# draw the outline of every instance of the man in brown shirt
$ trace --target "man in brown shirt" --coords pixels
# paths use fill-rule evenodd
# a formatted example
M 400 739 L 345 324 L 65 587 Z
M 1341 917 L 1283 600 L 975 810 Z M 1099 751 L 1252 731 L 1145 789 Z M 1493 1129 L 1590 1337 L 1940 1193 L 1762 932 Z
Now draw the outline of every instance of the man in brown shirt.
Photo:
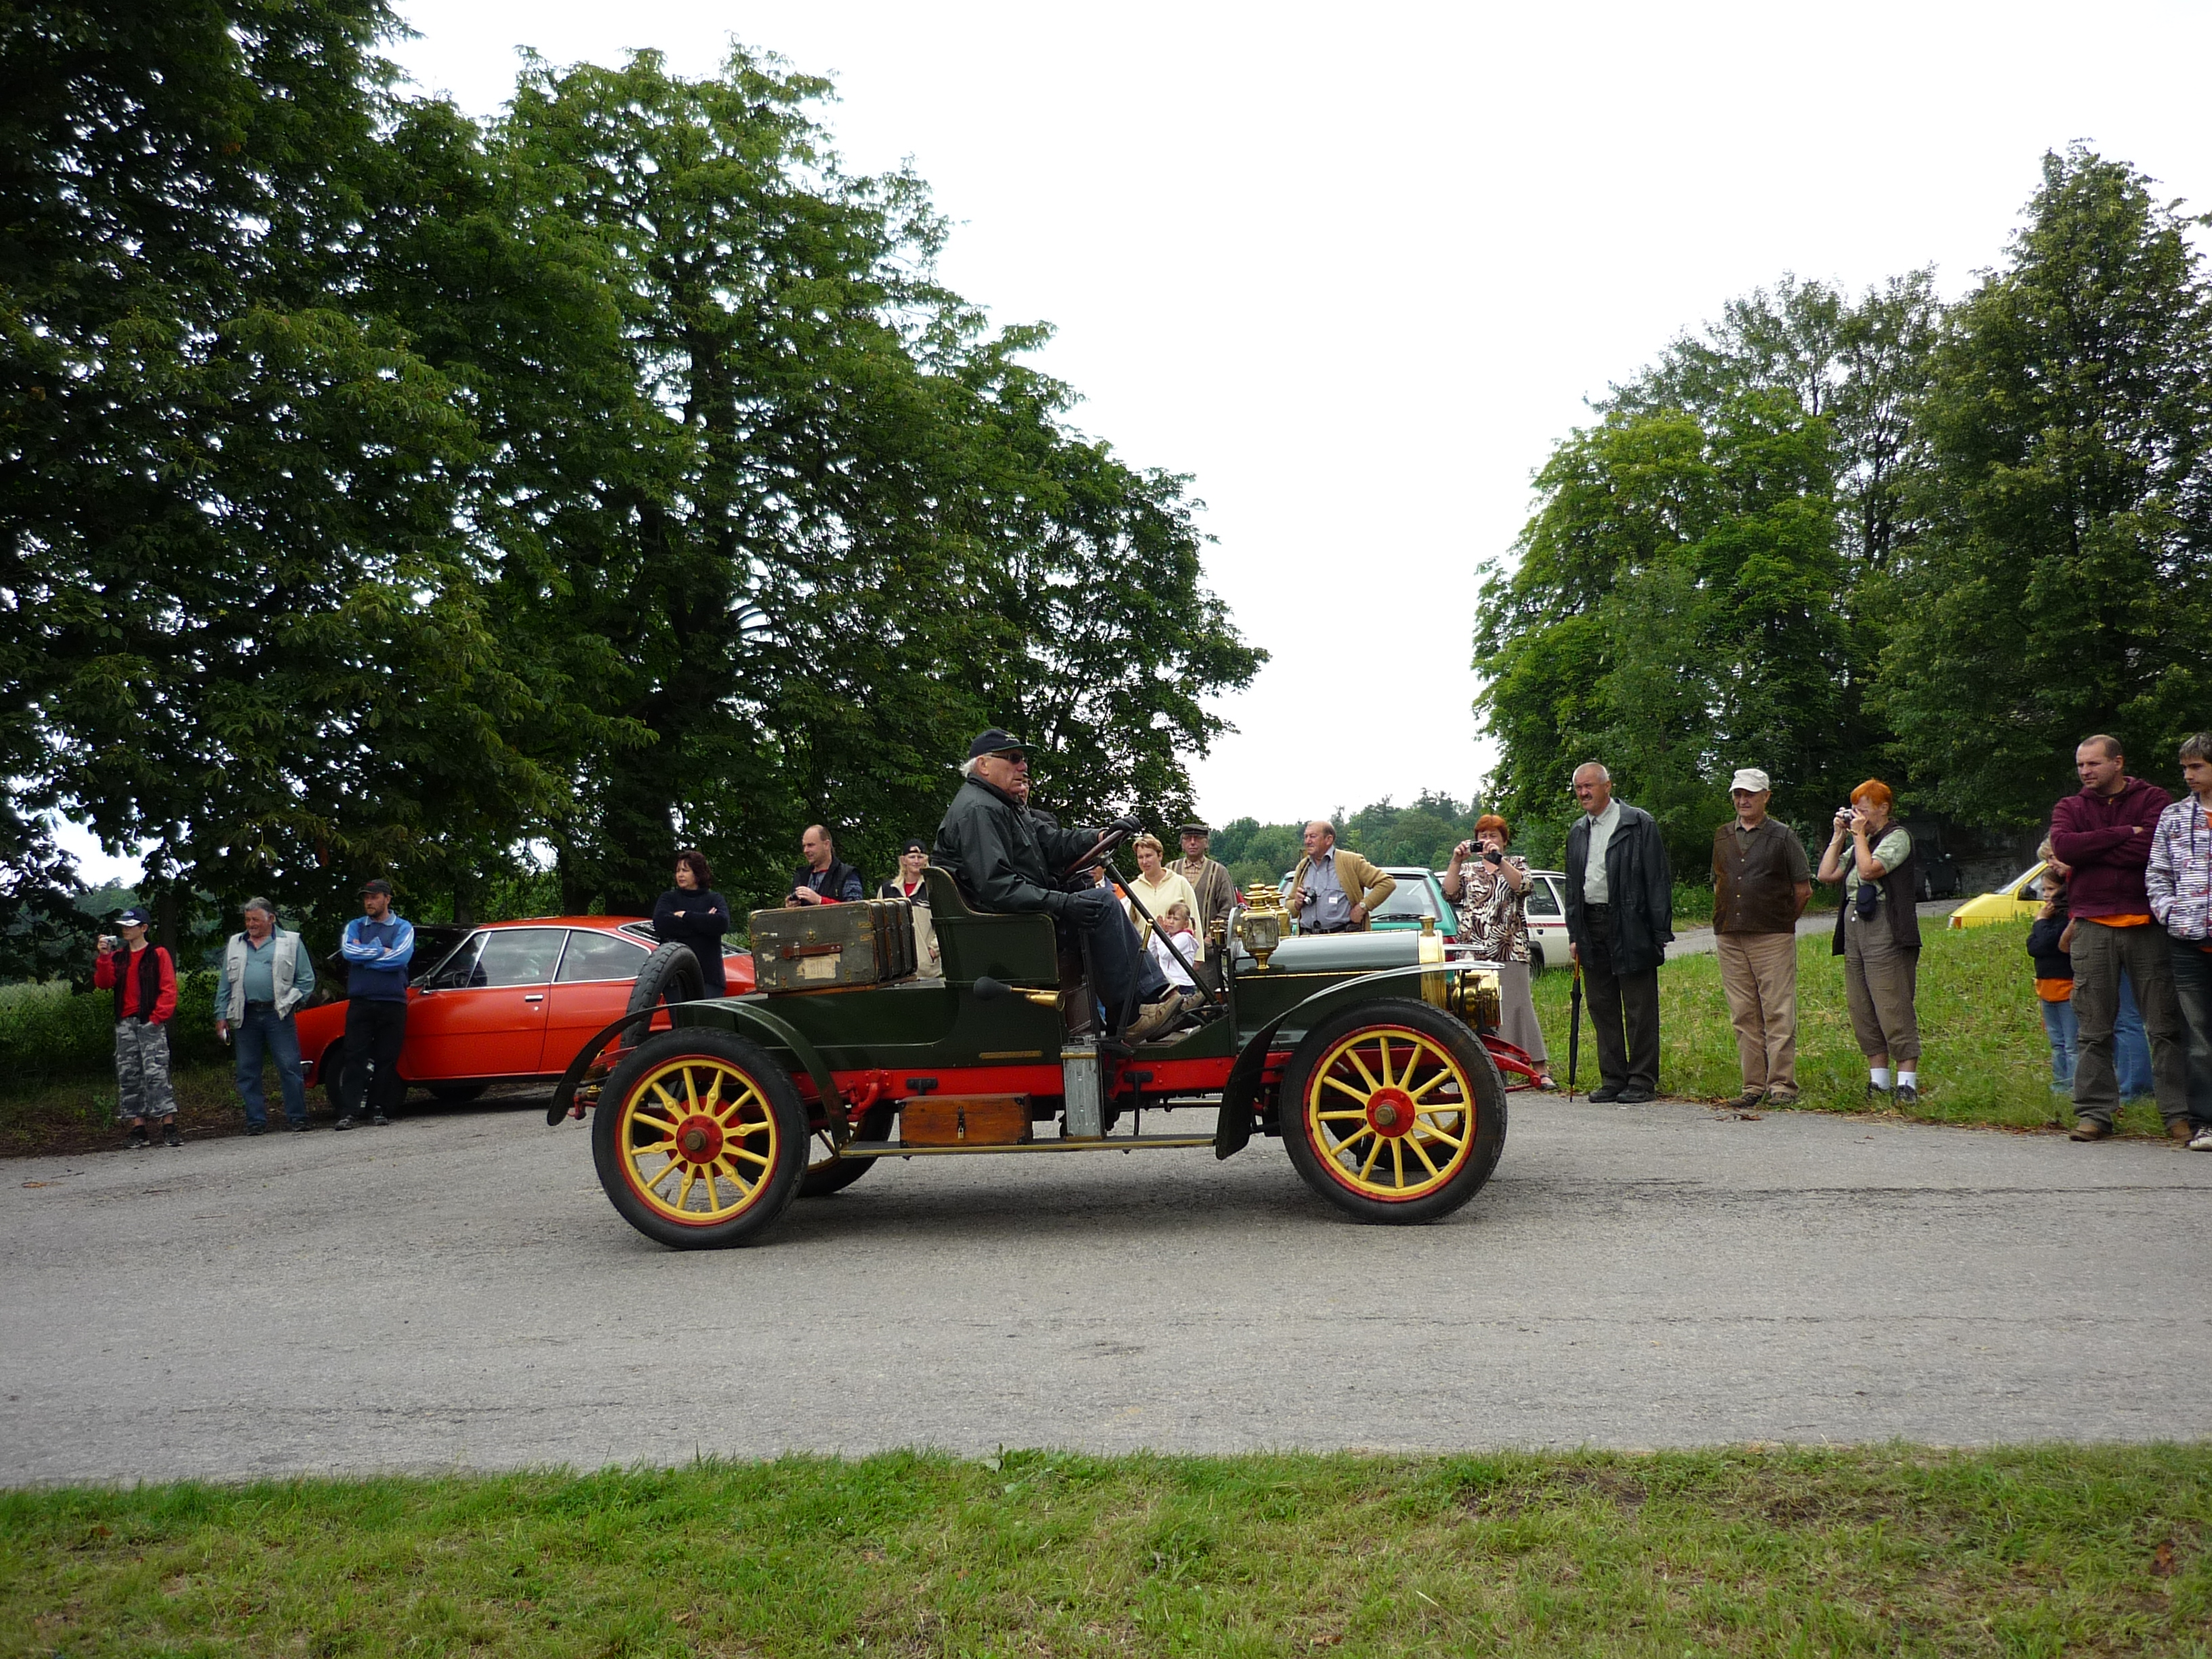
M 1739 1049 L 1745 1090 L 1734 1104 L 1747 1109 L 1769 1098 L 1776 1105 L 1793 1104 L 1798 1097 L 1795 1074 L 1796 972 L 1796 924 L 1811 893 L 1811 870 L 1796 833 L 1766 815 L 1771 785 L 1766 773 L 1753 768 L 1735 771 L 1730 791 L 1737 817 L 1716 831 L 1713 855 L 1716 946 Z

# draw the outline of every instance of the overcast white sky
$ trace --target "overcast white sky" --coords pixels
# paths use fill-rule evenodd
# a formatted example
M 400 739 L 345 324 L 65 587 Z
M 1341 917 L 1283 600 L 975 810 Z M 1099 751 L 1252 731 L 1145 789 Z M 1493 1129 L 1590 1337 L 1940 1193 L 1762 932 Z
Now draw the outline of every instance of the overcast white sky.
M 1487 762 L 1471 709 L 1474 568 L 1507 550 L 1529 509 L 1529 476 L 1595 396 L 1729 299 L 1789 271 L 1857 287 L 1931 261 L 1948 295 L 1998 260 L 2046 149 L 2084 138 L 2212 209 L 2212 124 L 2204 118 L 2212 8 L 2200 3 L 1416 5 L 1373 7 L 770 3 L 766 0 L 401 0 L 416 38 L 394 53 L 419 86 L 487 114 L 505 101 L 522 45 L 564 64 L 657 47 L 679 71 L 708 72 L 734 38 L 837 81 L 827 118 L 849 167 L 876 171 L 910 157 L 956 228 L 943 275 L 1000 322 L 1048 319 L 1060 332 L 1040 362 L 1085 395 L 1074 419 L 1136 464 L 1188 472 L 1206 506 L 1210 582 L 1273 663 L 1225 711 L 1239 729 L 1193 768 L 1204 813 L 1287 820 L 1430 787 L 1469 794 Z

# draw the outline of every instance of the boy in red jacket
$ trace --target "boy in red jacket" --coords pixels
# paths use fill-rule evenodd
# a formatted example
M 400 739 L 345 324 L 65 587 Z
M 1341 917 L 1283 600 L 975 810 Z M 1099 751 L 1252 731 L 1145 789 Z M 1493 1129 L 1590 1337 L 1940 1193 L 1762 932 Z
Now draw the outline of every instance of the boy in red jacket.
M 2049 842 L 2057 860 L 2071 867 L 2068 905 L 2075 924 L 2070 953 L 2075 987 L 2072 1000 L 2080 1033 L 2073 1099 L 2078 1119 L 2072 1139 L 2098 1141 L 2112 1134 L 2118 1099 L 2112 1040 L 2122 972 L 2131 982 L 2151 1045 L 2154 1095 L 2171 1137 L 2185 1143 L 2190 1139 L 2183 1024 L 2168 944 L 2153 919 L 2145 877 L 2156 826 L 2171 798 L 2162 787 L 2126 774 L 2124 756 L 2117 739 L 2100 734 L 2087 738 L 2075 751 L 2081 792 L 2059 800 L 2054 810 Z
M 147 942 L 148 914 L 133 907 L 118 918 L 122 949 L 112 937 L 100 939 L 94 980 L 95 987 L 113 992 L 117 1023 L 115 1055 L 118 1094 L 118 1119 L 132 1125 L 128 1145 L 141 1149 L 149 1145 L 147 1119 L 159 1120 L 167 1146 L 182 1146 L 175 1121 L 176 1106 L 170 1079 L 167 1030 L 177 1001 L 173 965 L 167 951 Z

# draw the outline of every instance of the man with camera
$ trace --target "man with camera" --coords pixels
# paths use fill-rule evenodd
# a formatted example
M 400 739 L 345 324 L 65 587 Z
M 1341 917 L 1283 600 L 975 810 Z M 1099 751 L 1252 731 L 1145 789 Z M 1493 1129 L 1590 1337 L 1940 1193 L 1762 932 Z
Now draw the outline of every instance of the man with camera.
M 1643 1103 L 1657 1093 L 1660 1046 L 1657 971 L 1672 936 L 1672 876 L 1659 830 L 1649 812 L 1614 799 L 1608 770 L 1592 761 L 1575 770 L 1571 787 L 1584 812 L 1569 831 L 1565 865 L 1570 953 L 1582 973 L 1600 1064 L 1601 1085 L 1588 1097 L 1595 1102 Z
M 1063 829 L 1029 808 L 1029 761 L 1024 744 L 1000 728 L 988 728 L 973 740 L 960 788 L 949 805 L 938 833 L 931 861 L 948 871 L 972 908 L 991 913 L 1042 913 L 1088 945 L 1094 994 L 1105 1010 L 1109 1030 L 1134 1000 L 1135 1013 L 1120 1036 L 1131 1043 L 1164 1036 L 1182 1021 L 1184 1003 L 1142 946 L 1111 885 L 1098 884 L 1090 872 L 1069 876 L 1066 869 L 1097 844 L 1103 831 Z M 1124 817 L 1108 827 L 1127 835 L 1139 828 L 1136 819 Z
M 1730 790 L 1736 817 L 1716 830 L 1712 858 L 1715 945 L 1737 1041 L 1744 1086 L 1735 1106 L 1747 1110 L 1767 1100 L 1778 1106 L 1795 1104 L 1798 1094 L 1794 1072 L 1797 960 L 1796 925 L 1812 893 L 1810 866 L 1796 834 L 1766 814 L 1771 784 L 1764 770 L 1745 767 L 1734 772 Z
M 1395 889 L 1395 879 L 1356 853 L 1337 848 L 1334 823 L 1317 819 L 1306 824 L 1302 836 L 1305 853 L 1286 904 L 1301 934 L 1366 931 L 1372 911 Z

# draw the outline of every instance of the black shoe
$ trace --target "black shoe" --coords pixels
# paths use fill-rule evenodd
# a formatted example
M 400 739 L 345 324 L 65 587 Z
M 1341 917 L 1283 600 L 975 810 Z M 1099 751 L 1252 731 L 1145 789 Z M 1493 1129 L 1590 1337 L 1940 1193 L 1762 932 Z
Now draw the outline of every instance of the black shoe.
M 131 1127 L 126 1144 L 129 1148 L 136 1150 L 147 1148 L 150 1144 L 148 1130 L 142 1124 Z
M 258 1136 L 264 1134 L 267 1131 L 267 1125 L 264 1123 L 247 1124 L 245 1133 L 249 1136 Z
M 170 1147 L 181 1147 L 184 1142 L 173 1118 L 163 1120 L 163 1135 L 165 1145 Z
M 1623 1091 L 1619 1086 L 1604 1085 L 1589 1091 L 1586 1098 L 1593 1103 L 1611 1103 L 1622 1099 Z
M 1631 1085 L 1620 1091 L 1619 1099 L 1623 1103 L 1645 1103 L 1655 1098 L 1654 1091 L 1638 1085 Z
M 1899 1106 L 1909 1106 L 1917 1104 L 1919 1096 L 1917 1087 L 1911 1085 L 1899 1084 L 1895 1088 L 1893 1097 L 1894 1103 Z
M 311 1126 L 305 1119 L 295 1121 L 289 1121 L 287 1127 L 289 1133 L 306 1133 Z
M 1865 1089 L 1865 1098 L 1870 1103 L 1878 1102 L 1889 1095 L 1890 1091 L 1884 1086 L 1869 1080 Z
M 382 1127 L 388 1126 L 392 1120 L 380 1111 L 373 1114 L 369 1121 L 373 1126 Z
M 337 1120 L 333 1128 L 339 1131 L 349 1130 L 356 1127 L 356 1120 L 349 1115 L 342 1115 Z

